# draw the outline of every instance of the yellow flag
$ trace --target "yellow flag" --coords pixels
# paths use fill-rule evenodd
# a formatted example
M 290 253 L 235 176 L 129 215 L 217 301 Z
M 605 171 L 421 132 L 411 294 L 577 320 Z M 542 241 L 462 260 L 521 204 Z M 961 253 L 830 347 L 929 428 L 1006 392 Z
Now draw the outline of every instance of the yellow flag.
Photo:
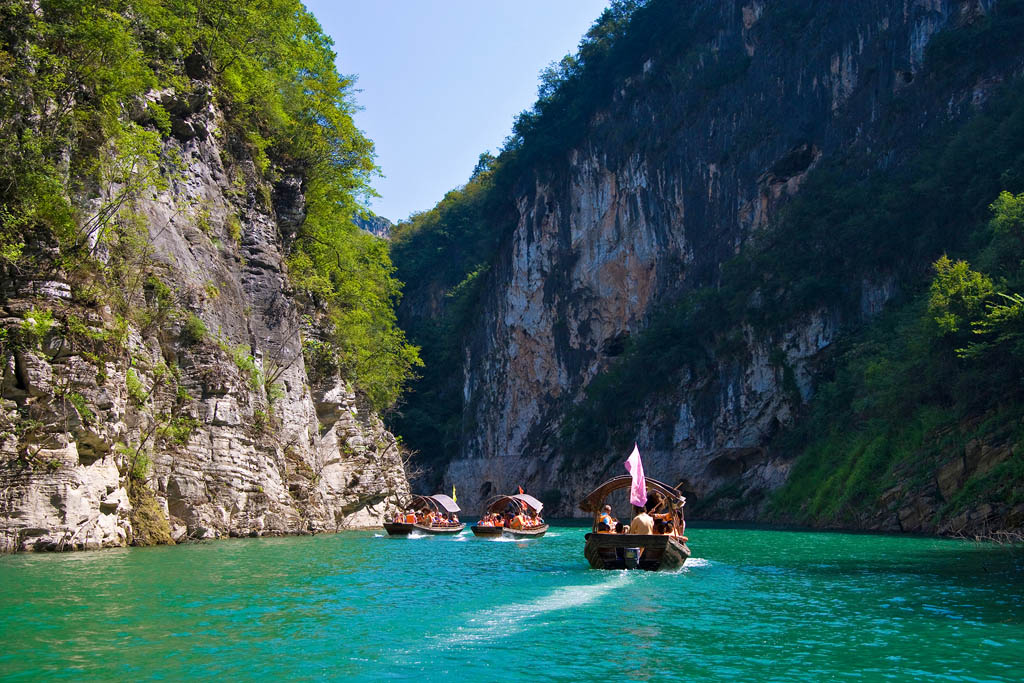
M 453 489 L 452 498 L 453 502 L 457 502 L 456 492 L 457 491 L 453 483 Z

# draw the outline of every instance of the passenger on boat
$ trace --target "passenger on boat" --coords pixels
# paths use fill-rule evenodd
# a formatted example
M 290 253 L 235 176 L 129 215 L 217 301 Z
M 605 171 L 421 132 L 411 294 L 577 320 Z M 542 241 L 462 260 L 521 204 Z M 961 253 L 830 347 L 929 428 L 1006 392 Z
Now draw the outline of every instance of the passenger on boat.
M 411 524 L 415 524 L 417 520 L 415 513 L 412 511 L 407 511 L 405 517 L 405 523 Z
M 639 506 L 634 506 L 634 517 L 630 525 L 630 534 L 652 534 L 654 530 L 654 522 L 647 509 Z M 654 502 L 649 500 L 646 507 L 653 507 Z
M 513 517 L 509 523 L 510 528 L 519 530 L 523 529 L 526 525 L 525 518 L 521 511 Z
M 625 533 L 625 528 L 621 521 L 617 521 L 614 529 L 614 533 L 621 534 Z
M 612 515 L 612 509 L 610 505 L 605 504 L 600 515 L 599 521 L 607 524 L 611 529 L 615 525 L 617 521 Z
M 450 521 L 453 525 L 457 525 L 460 523 L 457 514 L 453 513 L 452 514 L 450 520 Z
M 598 533 L 610 533 L 611 529 L 608 524 L 602 521 L 603 522 L 599 522 L 596 529 Z

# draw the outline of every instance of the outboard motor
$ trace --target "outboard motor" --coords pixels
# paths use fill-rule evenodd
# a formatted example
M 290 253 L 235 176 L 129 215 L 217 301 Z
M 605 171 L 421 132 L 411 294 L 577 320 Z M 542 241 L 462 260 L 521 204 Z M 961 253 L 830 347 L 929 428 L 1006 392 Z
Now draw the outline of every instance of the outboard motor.
M 637 569 L 639 565 L 639 560 L 641 549 L 637 547 L 627 547 L 623 549 L 623 557 L 626 570 L 627 569 Z

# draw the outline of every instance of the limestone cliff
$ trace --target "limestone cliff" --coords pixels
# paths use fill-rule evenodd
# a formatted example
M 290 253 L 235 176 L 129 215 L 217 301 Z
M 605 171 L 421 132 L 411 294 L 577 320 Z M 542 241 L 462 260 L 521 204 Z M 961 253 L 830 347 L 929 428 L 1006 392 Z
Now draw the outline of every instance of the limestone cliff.
M 302 344 L 321 335 L 318 310 L 299 310 L 283 265 L 286 251 L 304 217 L 303 177 L 285 172 L 271 186 L 239 149 L 238 133 L 195 81 L 189 98 L 164 89 L 146 97 L 171 112 L 172 135 L 164 139 L 160 172 L 170 180 L 160 192 L 139 198 L 134 207 L 145 263 L 137 266 L 143 297 L 133 303 L 148 313 L 146 326 L 128 321 L 90 299 L 79 274 L 53 269 L 44 281 L 9 267 L 3 279 L 0 306 L 6 351 L 0 418 L 5 426 L 0 467 L 0 550 L 78 549 L 242 535 L 297 534 L 376 525 L 409 487 L 396 441 L 337 372 L 309 372 Z M 76 197 L 83 211 L 106 206 L 119 187 L 107 185 Z M 145 101 L 131 115 L 147 126 Z
M 448 463 L 442 477 L 471 511 L 489 495 L 523 487 L 548 501 L 550 515 L 576 515 L 575 502 L 603 477 L 621 474 L 627 450 L 571 459 L 558 435 L 564 418 L 590 382 L 618 356 L 629 339 L 645 328 L 655 310 L 681 295 L 720 282 L 723 265 L 742 250 L 771 240 L 771 225 L 819 165 L 847 158 L 868 159 L 864 172 L 898 166 L 939 126 L 964 120 L 984 106 L 991 88 L 1020 72 L 1020 54 L 977 75 L 924 78 L 926 47 L 937 32 L 983 18 L 997 3 L 977 0 L 913 0 L 861 3 L 696 2 L 694 13 L 711 16 L 715 28 L 681 59 L 665 65 L 655 44 L 642 68 L 616 87 L 612 96 L 589 121 L 582 143 L 524 179 L 514 200 L 514 224 L 491 265 L 462 350 L 462 433 L 460 453 Z M 635 427 L 649 476 L 684 485 L 697 501 L 717 491 L 717 502 L 706 501 L 706 515 L 759 517 L 765 495 L 786 480 L 791 461 L 764 448 L 814 393 L 818 371 L 844 325 L 874 317 L 901 288 L 896 274 L 866 267 L 855 283 L 860 310 L 824 305 L 766 331 L 743 326 L 730 332 L 730 352 L 719 355 L 696 374 L 683 373 L 673 391 L 647 405 Z M 935 531 L 931 517 L 909 512 L 914 496 L 899 493 L 887 518 L 865 524 L 888 529 Z

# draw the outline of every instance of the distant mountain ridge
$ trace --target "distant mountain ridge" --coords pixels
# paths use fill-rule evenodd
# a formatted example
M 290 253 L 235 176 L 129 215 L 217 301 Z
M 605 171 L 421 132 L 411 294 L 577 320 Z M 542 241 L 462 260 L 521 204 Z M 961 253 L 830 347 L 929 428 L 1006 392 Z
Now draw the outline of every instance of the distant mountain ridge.
M 356 215 L 353 220 L 357 227 L 371 234 L 384 239 L 389 239 L 393 225 L 389 219 L 374 214 L 370 214 L 366 217 Z

